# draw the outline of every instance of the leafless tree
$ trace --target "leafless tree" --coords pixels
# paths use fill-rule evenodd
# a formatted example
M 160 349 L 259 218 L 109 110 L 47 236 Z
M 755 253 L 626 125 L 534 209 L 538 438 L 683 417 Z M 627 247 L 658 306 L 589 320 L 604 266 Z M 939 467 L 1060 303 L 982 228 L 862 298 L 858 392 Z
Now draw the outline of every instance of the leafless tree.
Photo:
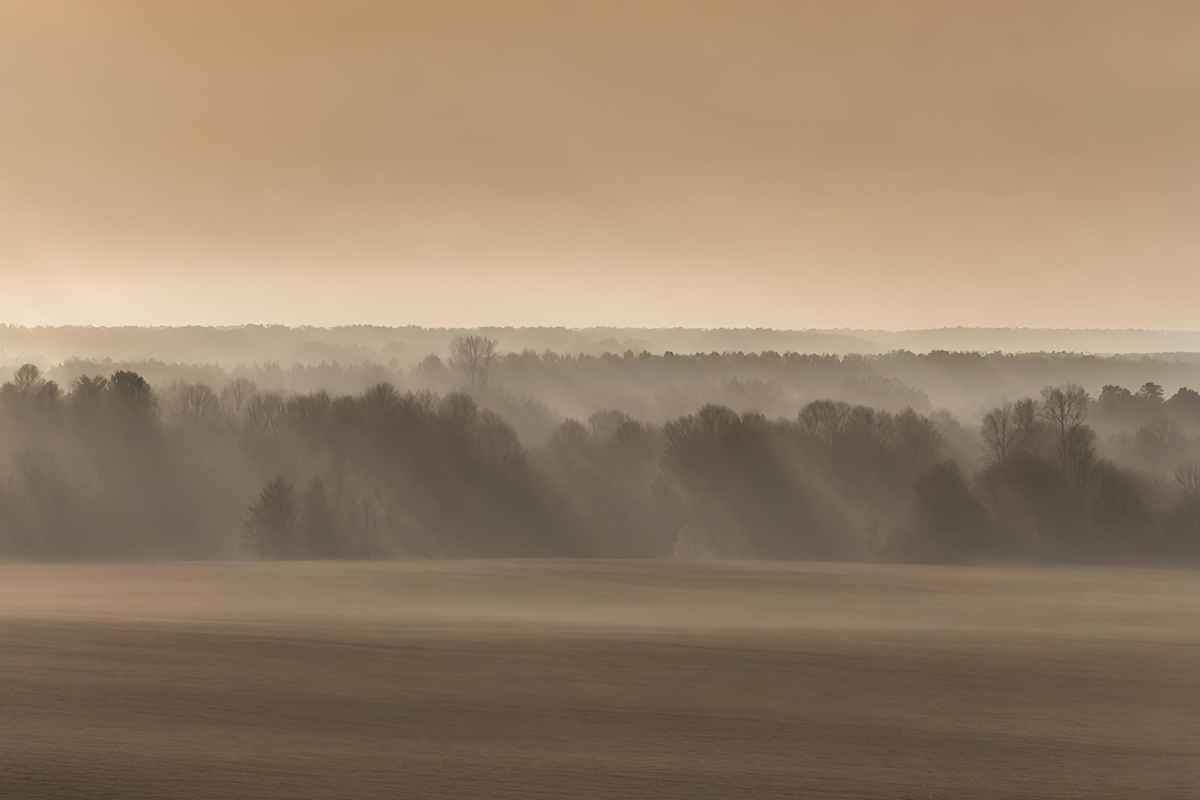
M 265 434 L 275 429 L 283 415 L 285 406 L 283 399 L 277 394 L 268 392 L 254 395 L 247 401 L 245 417 L 247 426 L 258 434 Z
M 1012 408 L 1011 421 L 1013 432 L 1012 448 L 1028 453 L 1037 454 L 1041 452 L 1044 441 L 1045 425 L 1040 418 L 1040 411 L 1037 401 L 1031 398 L 1024 398 L 1014 403 Z
M 982 428 L 982 434 L 985 444 L 990 451 L 994 461 L 998 463 L 1006 460 L 1012 447 L 1013 441 L 1016 432 L 1013 422 L 1013 405 L 1010 401 L 990 411 L 983 417 Z
M 908 454 L 912 463 L 918 472 L 923 472 L 933 466 L 941 457 L 946 444 L 945 437 L 937 428 L 933 420 L 917 413 L 910 408 L 895 415 L 893 422 L 894 434 L 892 446 Z M 890 437 L 883 436 L 879 441 L 884 442 Z
M 450 343 L 450 365 L 463 375 L 471 389 L 483 389 L 487 388 L 497 353 L 498 342 L 485 336 L 473 335 L 455 337 Z
M 1042 416 L 1055 430 L 1060 436 L 1064 436 L 1070 428 L 1085 421 L 1087 416 L 1087 406 L 1090 399 L 1086 389 L 1076 384 L 1068 384 L 1056 387 L 1049 386 L 1042 390 Z
M 248 401 L 257 393 L 259 387 L 251 380 L 244 377 L 239 377 L 226 383 L 221 394 L 221 401 L 227 412 L 235 418 L 240 419 Z
M 197 428 L 207 428 L 215 425 L 220 418 L 220 402 L 215 392 L 207 384 L 178 382 L 168 389 L 167 409 L 173 422 L 186 427 Z
M 1080 422 L 1068 429 L 1065 439 L 1061 446 L 1063 464 L 1067 476 L 1077 484 L 1083 484 L 1088 478 L 1096 464 L 1095 431 L 1090 427 Z
M 1066 476 L 1079 484 L 1086 476 L 1086 472 L 1094 458 L 1095 433 L 1084 424 L 1090 399 L 1086 389 L 1076 384 L 1068 384 L 1057 387 L 1046 387 L 1042 392 L 1041 415 L 1049 425 L 1054 436 L 1055 452 Z
M 829 448 L 835 448 L 844 432 L 853 409 L 848 403 L 831 400 L 816 400 L 805 405 L 799 413 L 798 420 L 802 429 L 806 434 Z
M 1172 420 L 1160 416 L 1153 419 L 1138 428 L 1135 432 L 1135 441 L 1142 447 L 1148 450 L 1161 452 L 1173 446 L 1181 446 L 1185 444 L 1186 438 L 1184 431 L 1180 425 Z
M 1180 467 L 1175 472 L 1175 479 L 1180 486 L 1185 496 L 1190 500 L 1200 499 L 1200 464 L 1196 463 L 1190 463 Z

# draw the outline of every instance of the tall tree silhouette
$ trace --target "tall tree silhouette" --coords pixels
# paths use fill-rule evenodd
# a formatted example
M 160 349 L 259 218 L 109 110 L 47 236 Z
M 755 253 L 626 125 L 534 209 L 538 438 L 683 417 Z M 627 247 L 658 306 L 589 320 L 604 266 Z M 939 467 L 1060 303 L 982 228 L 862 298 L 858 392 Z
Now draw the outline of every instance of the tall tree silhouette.
M 298 555 L 297 507 L 294 487 L 281 476 L 268 481 L 256 502 L 249 507 L 243 529 L 246 543 L 250 551 L 261 557 L 276 559 L 294 557 Z
M 473 389 L 487 389 L 497 354 L 498 341 L 481 335 L 457 336 L 450 343 L 450 365 L 464 377 L 469 387 Z

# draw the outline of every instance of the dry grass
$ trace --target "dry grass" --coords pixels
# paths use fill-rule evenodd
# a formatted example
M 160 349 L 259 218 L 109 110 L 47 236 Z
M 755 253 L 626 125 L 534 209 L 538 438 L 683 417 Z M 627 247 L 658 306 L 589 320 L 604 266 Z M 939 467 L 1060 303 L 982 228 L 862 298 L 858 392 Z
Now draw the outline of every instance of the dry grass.
M 528 562 L 225 564 L 0 567 L 0 798 L 143 798 L 1161 798 L 1200 798 L 1200 575 L 1168 571 L 939 568 L 758 563 Z

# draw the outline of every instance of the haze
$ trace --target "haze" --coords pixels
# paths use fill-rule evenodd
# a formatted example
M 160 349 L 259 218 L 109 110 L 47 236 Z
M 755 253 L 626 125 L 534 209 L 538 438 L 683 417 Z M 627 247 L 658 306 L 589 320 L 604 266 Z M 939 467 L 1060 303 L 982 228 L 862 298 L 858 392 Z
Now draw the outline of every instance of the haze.
M 1193 329 L 1200 282 L 1194 221 L 1200 214 L 1196 143 L 1200 141 L 1200 5 L 1183 2 L 502 2 L 201 2 L 0 0 L 0 320 L 21 324 L 510 324 L 919 328 L 955 325 Z
M 0 797 L 231 800 L 362 798 L 760 799 L 1196 800 L 1200 793 L 1200 170 L 1200 2 L 1078 0 L 0 0 Z

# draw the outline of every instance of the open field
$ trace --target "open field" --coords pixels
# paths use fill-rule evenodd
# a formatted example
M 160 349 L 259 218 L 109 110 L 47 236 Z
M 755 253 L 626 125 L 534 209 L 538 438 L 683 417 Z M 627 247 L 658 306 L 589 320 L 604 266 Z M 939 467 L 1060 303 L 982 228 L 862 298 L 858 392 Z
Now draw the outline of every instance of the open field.
M 989 569 L 768 563 L 527 561 L 519 562 L 198 564 L 0 567 L 0 797 L 9 798 L 1012 798 L 1200 798 L 1200 573 L 1111 569 Z

